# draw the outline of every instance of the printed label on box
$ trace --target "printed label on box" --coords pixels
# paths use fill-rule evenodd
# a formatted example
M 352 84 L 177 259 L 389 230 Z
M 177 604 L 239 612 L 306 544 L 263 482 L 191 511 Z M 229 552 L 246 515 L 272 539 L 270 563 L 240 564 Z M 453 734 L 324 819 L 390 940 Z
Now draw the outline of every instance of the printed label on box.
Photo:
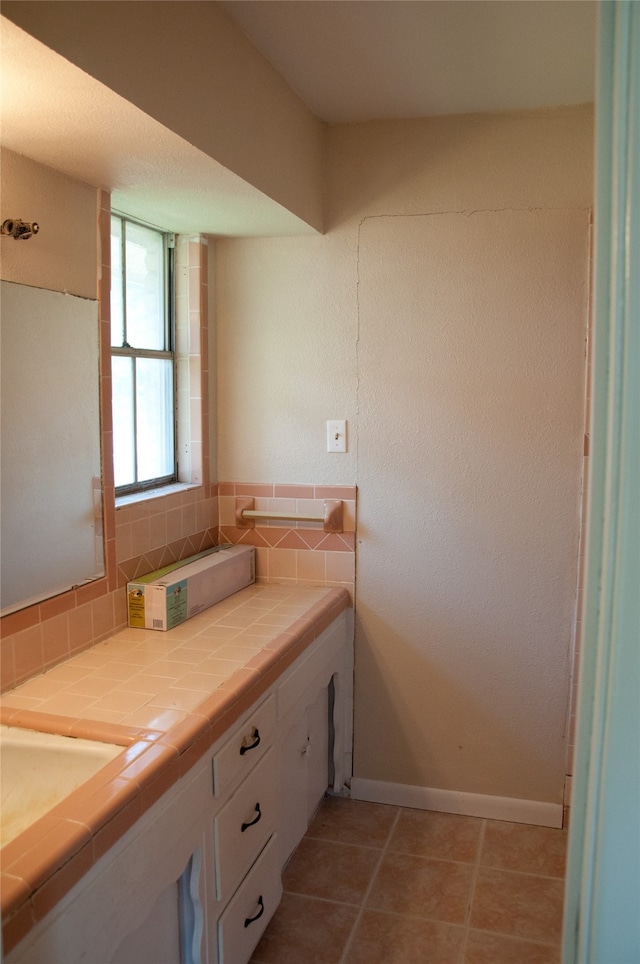
M 145 628 L 145 606 L 144 589 L 136 587 L 129 591 L 128 596 L 129 620 L 129 625 L 136 628 Z
M 187 580 L 182 581 L 173 585 L 170 592 L 168 591 L 166 597 L 166 607 L 167 629 L 172 628 L 187 618 L 188 608 L 188 597 Z
M 187 559 L 173 563 L 160 570 L 147 574 L 128 584 L 127 593 L 129 625 L 138 628 L 166 631 L 255 581 L 255 548 L 248 546 L 225 546 L 212 548 Z

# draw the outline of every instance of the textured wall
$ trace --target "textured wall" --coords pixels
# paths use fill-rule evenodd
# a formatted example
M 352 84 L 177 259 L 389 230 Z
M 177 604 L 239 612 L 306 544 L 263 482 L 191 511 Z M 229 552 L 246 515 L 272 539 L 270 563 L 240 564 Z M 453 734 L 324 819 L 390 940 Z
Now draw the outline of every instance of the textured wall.
M 412 785 L 559 802 L 563 786 L 568 662 L 574 614 L 583 415 L 582 405 L 589 214 L 585 211 L 505 210 L 412 217 L 374 218 L 363 222 L 360 237 L 360 417 L 358 475 L 361 534 L 358 563 L 359 637 L 357 775 Z
M 95 299 L 97 295 L 96 262 L 98 251 L 98 223 L 97 194 L 95 189 L 8 150 L 3 150 L 1 167 L 2 177 L 2 220 L 8 218 L 39 222 L 40 232 L 29 240 L 16 242 L 12 237 L 2 237 L 2 279 L 57 291 L 65 291 L 82 297 Z
M 59 0 L 55 3 L 7 0 L 3 5 L 3 15 L 193 145 L 316 228 L 322 228 L 322 150 L 323 126 L 216 3 L 188 0 L 177 3 L 116 1 L 100 3 Z
M 560 803 L 563 786 L 569 653 L 576 582 L 589 219 L 592 191 L 592 113 L 577 109 L 338 126 L 329 132 L 327 234 L 321 238 L 219 242 L 218 247 L 218 454 L 221 479 L 358 485 L 355 769 L 359 777 Z M 350 451 L 341 457 L 324 452 L 325 419 L 349 419 Z

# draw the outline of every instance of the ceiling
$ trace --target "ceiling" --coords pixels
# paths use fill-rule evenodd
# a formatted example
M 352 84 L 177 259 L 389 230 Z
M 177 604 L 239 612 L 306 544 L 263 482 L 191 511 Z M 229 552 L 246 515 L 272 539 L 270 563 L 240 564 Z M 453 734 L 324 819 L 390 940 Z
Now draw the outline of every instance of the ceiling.
M 331 123 L 576 104 L 594 100 L 595 26 L 597 3 L 586 0 L 327 0 L 225 0 L 220 4 L 317 117 Z M 73 177 L 111 190 L 114 207 L 177 232 L 201 232 L 216 235 L 295 235 L 312 231 L 307 224 L 2 16 L 1 103 L 3 145 Z
M 81 181 L 110 190 L 113 208 L 177 233 L 201 233 L 226 236 L 293 235 L 314 233 L 309 226 L 266 195 L 8 20 L 1 17 L 0 99 L 1 145 Z M 3 212 L 3 217 L 16 216 L 15 212 Z
M 313 112 L 323 120 L 336 123 L 566 105 L 589 102 L 594 99 L 595 49 L 597 3 L 590 0 L 293 0 L 222 0 L 222 6 Z

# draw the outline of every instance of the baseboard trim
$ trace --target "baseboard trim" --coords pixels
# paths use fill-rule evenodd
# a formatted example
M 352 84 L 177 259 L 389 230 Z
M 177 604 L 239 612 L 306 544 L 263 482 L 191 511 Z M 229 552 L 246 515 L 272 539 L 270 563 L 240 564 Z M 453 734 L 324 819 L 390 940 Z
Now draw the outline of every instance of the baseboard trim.
M 557 828 L 563 827 L 563 805 L 536 801 L 399 784 L 353 777 L 351 781 L 351 797 L 357 800 L 478 817 Z

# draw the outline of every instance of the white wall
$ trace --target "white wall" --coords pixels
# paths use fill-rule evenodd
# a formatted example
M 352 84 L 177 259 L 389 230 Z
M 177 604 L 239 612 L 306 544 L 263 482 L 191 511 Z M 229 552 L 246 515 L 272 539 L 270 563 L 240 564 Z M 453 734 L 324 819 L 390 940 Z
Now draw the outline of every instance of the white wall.
M 559 803 L 563 786 L 568 665 L 576 581 L 589 219 L 592 191 L 592 115 L 588 108 L 340 126 L 329 131 L 328 232 L 323 238 L 218 242 L 218 387 L 219 477 L 225 481 L 355 483 L 359 485 L 355 769 L 359 778 Z M 326 418 L 348 418 L 351 442 L 347 455 L 327 455 L 323 449 Z

